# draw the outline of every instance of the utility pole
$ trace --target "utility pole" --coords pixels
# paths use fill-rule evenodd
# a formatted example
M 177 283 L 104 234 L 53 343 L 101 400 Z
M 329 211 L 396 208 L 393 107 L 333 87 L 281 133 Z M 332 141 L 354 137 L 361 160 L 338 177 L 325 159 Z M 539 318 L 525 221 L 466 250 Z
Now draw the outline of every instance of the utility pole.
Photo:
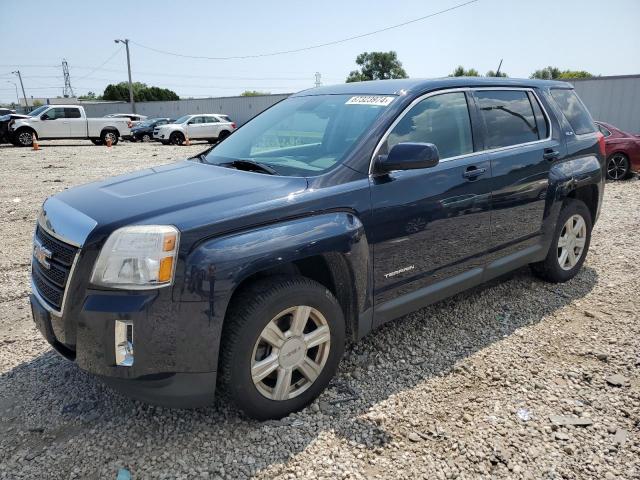
M 131 70 L 130 60 L 129 43 L 129 39 L 115 39 L 114 42 L 117 43 L 124 43 L 126 48 L 127 60 L 128 73 L 129 89 L 129 94 L 132 113 L 136 113 L 136 110 L 134 100 L 132 83 Z
M 75 97 L 73 90 L 71 86 L 69 70 L 67 61 L 64 58 L 62 61 L 62 67 L 64 79 L 64 86 L 63 97 L 67 98 L 71 97 Z
M 322 83 L 321 82 L 321 76 L 320 72 L 316 72 L 315 75 L 315 87 L 319 87 Z
M 25 102 L 25 106 L 28 110 L 29 105 L 28 104 L 28 100 L 25 91 L 23 83 L 21 76 L 21 74 L 19 70 L 13 72 L 12 73 L 17 75 L 19 79 L 21 86 L 22 91 Z

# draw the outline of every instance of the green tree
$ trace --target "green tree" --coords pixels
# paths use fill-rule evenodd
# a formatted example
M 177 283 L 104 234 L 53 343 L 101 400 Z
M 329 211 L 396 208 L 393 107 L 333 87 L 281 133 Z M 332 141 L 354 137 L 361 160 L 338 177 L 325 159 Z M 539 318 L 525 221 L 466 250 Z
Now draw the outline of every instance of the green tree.
M 475 69 L 472 68 L 467 70 L 462 66 L 460 65 L 450 74 L 447 76 L 452 77 L 459 77 L 463 76 L 472 77 L 476 77 L 480 76 L 479 72 Z
M 139 102 L 156 101 L 179 100 L 179 96 L 171 90 L 165 88 L 161 88 L 153 86 L 149 87 L 144 83 L 134 81 L 132 85 L 133 89 L 134 101 Z M 119 101 L 129 101 L 129 91 L 127 82 L 121 82 L 117 84 L 108 84 L 102 97 L 104 100 Z
M 492 70 L 489 70 L 486 74 L 485 76 L 488 77 L 502 77 L 507 78 L 508 76 L 508 74 L 504 72 L 496 72 Z
M 361 69 L 351 71 L 345 82 L 355 82 L 373 80 L 408 78 L 408 76 L 397 56 L 395 51 L 387 52 L 365 52 L 357 56 L 356 63 Z
M 241 96 L 255 96 L 270 95 L 270 92 L 266 92 L 254 90 L 247 90 L 243 92 L 242 91 Z
M 582 70 L 578 71 L 568 70 L 561 70 L 556 67 L 549 66 L 542 69 L 537 70 L 532 74 L 531 74 L 530 78 L 543 79 L 561 79 L 584 78 L 591 78 L 595 76 L 587 71 Z
M 88 91 L 86 95 L 82 95 L 78 97 L 81 100 L 96 100 L 101 98 L 97 96 L 96 96 L 95 92 L 91 91 Z

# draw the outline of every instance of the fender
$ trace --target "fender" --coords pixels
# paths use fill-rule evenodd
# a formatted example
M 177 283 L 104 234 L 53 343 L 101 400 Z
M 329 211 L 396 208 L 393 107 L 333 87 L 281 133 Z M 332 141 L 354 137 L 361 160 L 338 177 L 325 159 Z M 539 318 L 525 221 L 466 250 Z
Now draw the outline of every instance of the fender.
M 244 280 L 259 272 L 284 266 L 303 259 L 320 255 L 328 259 L 328 266 L 341 259 L 347 264 L 350 278 L 336 282 L 340 290 L 352 284 L 355 314 L 359 323 L 357 336 L 362 336 L 371 329 L 369 315 L 358 315 L 371 307 L 371 265 L 369 259 L 369 247 L 362 222 L 351 212 L 338 211 L 292 219 L 206 240 L 194 247 L 185 259 L 181 277 L 176 278 L 176 287 L 173 293 L 174 299 L 182 303 L 202 302 L 203 311 L 202 322 L 207 322 L 207 328 L 200 328 L 198 332 L 207 334 L 211 347 L 219 345 L 224 319 L 229 302 L 235 290 Z M 212 354 L 217 358 L 218 348 L 211 348 Z
M 548 218 L 554 220 L 546 223 L 549 227 L 545 233 L 545 244 L 550 244 L 552 235 L 564 200 L 570 197 L 578 190 L 584 187 L 592 185 L 597 188 L 598 202 L 596 215 L 593 219 L 594 225 L 599 213 L 604 189 L 605 177 L 603 163 L 594 155 L 589 155 L 554 164 L 551 168 L 549 173 L 548 208 L 547 212 Z

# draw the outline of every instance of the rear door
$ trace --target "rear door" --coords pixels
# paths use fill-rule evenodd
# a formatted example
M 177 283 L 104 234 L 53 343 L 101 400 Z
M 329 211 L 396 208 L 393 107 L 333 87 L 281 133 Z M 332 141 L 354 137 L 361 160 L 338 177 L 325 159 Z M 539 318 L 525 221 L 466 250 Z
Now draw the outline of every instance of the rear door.
M 72 138 L 83 138 L 87 136 L 87 125 L 86 121 L 82 116 L 79 108 L 75 107 L 65 107 L 64 110 L 66 122 L 69 127 L 69 136 Z
M 373 245 L 374 269 L 375 321 L 376 325 L 445 296 L 457 289 L 480 282 L 490 241 L 490 214 L 491 174 L 490 165 L 486 155 L 478 151 L 468 105 L 469 99 L 464 90 L 444 93 L 431 94 L 416 103 L 396 122 L 377 153 L 384 155 L 396 144 L 403 142 L 423 142 L 435 144 L 439 151 L 440 161 L 436 167 L 415 170 L 399 171 L 371 177 L 372 219 L 366 223 L 367 235 Z
M 483 130 L 483 143 L 492 169 L 491 234 L 492 260 L 518 252 L 532 253 L 541 247 L 541 238 L 549 179 L 549 171 L 552 164 L 561 154 L 560 138 L 552 138 L 550 120 L 533 89 L 522 89 L 491 88 L 475 90 L 474 95 L 476 106 Z
M 221 124 L 217 117 L 213 116 L 206 116 L 205 119 L 204 130 L 205 134 L 205 138 L 212 139 L 217 138 L 219 134 Z

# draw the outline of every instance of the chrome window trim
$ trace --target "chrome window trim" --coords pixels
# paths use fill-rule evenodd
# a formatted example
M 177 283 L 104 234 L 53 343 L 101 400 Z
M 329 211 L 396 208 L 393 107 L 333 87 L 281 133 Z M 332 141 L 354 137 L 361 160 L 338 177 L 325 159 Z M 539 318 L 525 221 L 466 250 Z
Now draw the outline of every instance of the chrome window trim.
M 490 149 L 481 150 L 440 160 L 440 162 L 445 162 L 473 156 L 510 150 L 514 148 L 538 144 L 549 141 L 552 137 L 553 133 L 553 127 L 550 116 L 534 88 L 528 87 L 459 87 L 455 88 L 432 91 L 422 95 L 413 100 L 400 114 L 388 128 L 375 147 L 374 152 L 370 160 L 369 171 L 369 175 L 373 175 L 374 162 L 377 157 L 379 151 L 391 132 L 395 127 L 413 107 L 425 99 L 434 96 L 449 93 L 462 92 L 489 91 L 505 91 L 503 90 L 516 91 L 531 92 L 536 99 L 548 123 L 548 136 L 544 139 L 512 145 Z

